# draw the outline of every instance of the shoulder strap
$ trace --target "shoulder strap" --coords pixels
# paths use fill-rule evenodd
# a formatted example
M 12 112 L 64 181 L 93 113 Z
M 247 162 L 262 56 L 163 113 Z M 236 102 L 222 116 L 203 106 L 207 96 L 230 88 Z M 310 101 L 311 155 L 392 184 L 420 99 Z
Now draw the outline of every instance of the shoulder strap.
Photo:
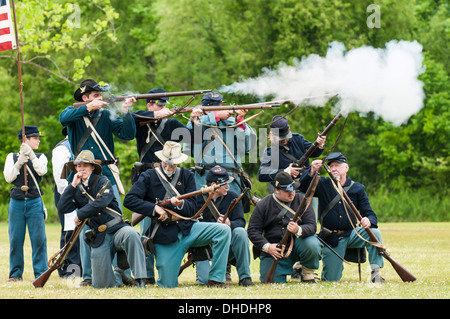
M 93 127 L 95 127 L 100 119 L 100 118 L 102 114 L 102 109 L 100 109 L 99 114 L 100 115 L 96 117 L 91 121 L 88 119 L 92 125 L 87 125 L 87 128 L 83 135 L 79 141 L 75 149 L 75 153 L 74 151 L 75 156 L 79 154 L 82 148 L 91 134 L 93 130 Z
M 340 194 L 338 194 L 332 199 L 334 200 L 330 201 L 321 214 L 320 222 L 322 225 L 323 220 L 328 212 L 338 203 L 341 198 Z M 352 180 L 350 184 L 351 185 L 349 185 L 344 188 L 343 188 L 346 193 L 353 185 L 354 183 Z
M 177 167 L 175 174 L 171 182 L 168 181 L 166 177 L 162 172 L 160 167 L 155 168 L 157 175 L 166 191 L 166 193 L 164 199 L 166 199 L 175 196 L 180 196 L 180 194 L 174 185 L 175 185 L 179 178 L 181 170 L 181 168 Z
M 148 130 L 149 130 L 148 134 L 150 134 L 154 135 L 150 138 L 147 138 L 146 143 L 142 150 L 141 149 L 140 158 L 140 162 L 144 158 L 145 154 L 149 151 L 153 144 L 157 141 L 162 145 L 164 145 L 166 141 L 162 138 L 161 134 L 167 122 L 167 119 L 162 119 L 159 126 L 154 132 L 151 128 L 150 124 L 147 124 Z

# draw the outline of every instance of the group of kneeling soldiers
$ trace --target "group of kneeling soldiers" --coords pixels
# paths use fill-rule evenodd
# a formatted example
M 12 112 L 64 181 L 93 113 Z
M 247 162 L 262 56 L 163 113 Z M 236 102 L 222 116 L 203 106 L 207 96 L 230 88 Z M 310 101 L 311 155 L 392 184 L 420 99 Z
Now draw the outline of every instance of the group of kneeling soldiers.
M 322 280 L 337 281 L 341 279 L 343 268 L 342 257 L 348 248 L 367 248 L 371 269 L 371 282 L 383 282 L 380 271 L 384 263 L 376 248 L 368 243 L 364 229 L 370 227 L 381 243 L 381 235 L 377 228 L 377 218 L 371 207 L 363 185 L 352 181 L 347 175 L 348 167 L 346 156 L 338 152 L 328 155 L 327 162 L 333 175 L 339 179 L 342 186 L 363 217 L 359 226 L 353 226 L 354 220 L 346 215 L 345 204 L 338 198 L 330 178 L 320 177 L 315 194 L 318 199 L 318 214 L 322 227 L 318 237 L 316 233 L 316 213 L 310 205 L 296 223 L 291 219 L 299 206 L 315 172 L 321 169 L 322 161 L 317 159 L 302 173 L 292 165 L 287 155 L 309 143 L 299 134 L 291 133 L 286 119 L 275 116 L 272 128 L 276 128 L 277 136 L 262 157 L 258 180 L 270 182 L 273 193 L 257 201 L 249 220 L 247 230 L 245 215 L 248 211 L 240 199 L 226 218 L 224 216 L 230 206 L 240 195 L 236 188 L 229 189 L 236 181 L 230 169 L 217 164 L 207 168 L 202 185 L 207 186 L 222 185 L 211 192 L 193 196 L 181 196 L 198 190 L 197 173 L 180 165 L 189 158 L 182 151 L 182 145 L 175 141 L 167 141 L 159 151 L 150 152 L 154 158 L 149 161 L 161 163 L 144 169 L 134 176 L 132 188 L 124 197 L 123 206 L 138 215 L 143 215 L 140 233 L 124 219 L 117 191 L 110 182 L 103 166 L 89 149 L 82 150 L 66 165 L 72 172 L 72 178 L 59 199 L 57 206 L 59 215 L 76 211 L 75 225 L 88 218 L 89 231 L 85 235 L 90 247 L 92 286 L 96 288 L 114 287 L 129 284 L 141 287 L 155 283 L 161 287 L 176 287 L 183 259 L 187 253 L 194 256 L 198 283 L 210 287 L 224 287 L 230 273 L 230 265 L 235 265 L 239 278 L 239 285 L 252 287 L 249 240 L 253 245 L 253 256 L 260 259 L 260 280 L 263 281 L 275 258 L 278 262 L 272 283 L 286 283 L 286 276 L 298 277 L 304 282 L 317 282 L 314 273 L 323 261 Z M 5 166 L 5 178 L 11 169 L 7 182 L 22 184 L 20 169 L 32 156 L 23 159 L 19 156 Z M 292 233 L 289 256 L 283 256 L 278 244 L 286 231 Z M 274 170 L 270 162 L 275 147 L 279 148 L 279 169 Z M 325 138 L 318 136 L 321 148 L 316 157 L 323 151 Z M 210 116 L 213 121 L 226 121 L 217 115 Z M 26 148 L 20 152 L 33 155 L 33 150 Z M 96 93 L 99 85 L 91 85 L 91 91 Z M 153 267 L 157 267 L 158 277 L 156 282 Z M 151 135 L 148 131 L 146 138 L 147 144 Z M 158 205 L 166 199 L 167 206 Z M 246 130 L 250 127 L 243 124 L 242 129 Z M 27 137 L 42 136 L 38 133 Z M 209 95 L 210 100 L 214 100 L 214 95 Z M 236 118 L 233 123 L 241 124 Z

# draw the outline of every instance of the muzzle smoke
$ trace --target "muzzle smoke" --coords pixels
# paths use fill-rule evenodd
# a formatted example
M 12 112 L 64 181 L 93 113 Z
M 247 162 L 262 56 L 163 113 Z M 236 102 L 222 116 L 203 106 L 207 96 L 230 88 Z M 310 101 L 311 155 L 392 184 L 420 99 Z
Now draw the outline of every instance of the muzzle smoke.
M 420 111 L 423 106 L 424 97 L 423 84 L 417 77 L 425 71 L 423 64 L 422 47 L 418 42 L 398 41 L 393 40 L 386 44 L 386 48 L 382 49 L 367 46 L 356 48 L 346 52 L 344 45 L 338 42 L 331 43 L 325 57 L 314 54 L 295 60 L 293 66 L 282 63 L 275 69 L 264 68 L 262 74 L 256 78 L 252 78 L 221 87 L 218 91 L 226 93 L 254 94 L 262 99 L 270 95 L 276 100 L 293 100 L 303 105 L 323 106 L 335 94 L 339 94 L 339 100 L 336 106 L 338 111 L 345 115 L 356 110 L 361 116 L 371 112 L 396 126 L 404 123 L 413 115 Z

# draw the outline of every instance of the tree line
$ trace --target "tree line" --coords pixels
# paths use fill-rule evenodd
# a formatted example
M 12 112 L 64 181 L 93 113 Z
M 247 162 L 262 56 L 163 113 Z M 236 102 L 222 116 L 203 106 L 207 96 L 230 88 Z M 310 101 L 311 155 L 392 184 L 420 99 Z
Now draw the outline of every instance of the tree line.
M 395 126 L 372 114 L 351 113 L 337 148 L 350 159 L 352 178 L 367 185 L 369 189 L 383 187 L 391 191 L 417 190 L 441 197 L 448 197 L 450 121 L 449 40 L 449 10 L 447 1 L 418 0 L 414 1 L 398 0 L 369 1 L 361 0 L 312 1 L 281 0 L 273 1 L 245 0 L 190 0 L 136 0 L 127 2 L 116 0 L 92 0 L 75 3 L 61 0 L 26 0 L 16 2 L 24 88 L 25 125 L 38 125 L 43 134 L 40 150 L 51 160 L 51 149 L 63 138 L 58 117 L 64 108 L 73 103 L 73 92 L 83 79 L 92 77 L 110 85 L 116 94 L 145 93 L 156 86 L 171 91 L 213 89 L 247 78 L 258 76 L 264 68 L 277 66 L 280 62 L 289 64 L 297 59 L 313 54 L 324 55 L 331 41 L 343 42 L 348 49 L 366 46 L 381 48 L 391 40 L 417 40 L 423 47 L 425 72 L 420 76 L 426 96 L 423 109 L 401 126 Z M 21 126 L 16 51 L 2 51 L 0 55 L 0 114 L 5 124 L 0 127 L 0 163 L 3 167 L 8 152 L 17 152 L 20 144 L 16 136 Z M 333 99 L 324 107 L 299 108 L 289 116 L 292 131 L 300 133 L 311 141 L 332 119 Z M 120 171 L 126 180 L 134 162 L 138 159 L 134 142 L 116 140 L 117 154 L 121 160 Z M 224 94 L 226 104 L 256 103 L 256 97 L 242 94 Z M 275 113 L 285 114 L 291 105 L 274 111 L 267 111 L 249 123 L 256 125 L 267 124 Z M 368 19 L 371 13 L 367 8 L 376 3 L 381 13 L 379 27 L 368 27 Z M 8 202 L 10 185 L 3 181 L 0 185 L 0 197 L 3 204 Z M 259 166 L 249 162 L 243 166 L 253 177 Z M 42 183 L 49 185 L 53 183 L 51 166 Z M 329 143 L 336 139 L 339 132 L 339 125 L 329 135 Z M 182 105 L 186 99 L 171 98 L 172 103 Z M 136 103 L 134 111 L 145 108 L 144 102 Z M 198 96 L 190 105 L 201 104 Z

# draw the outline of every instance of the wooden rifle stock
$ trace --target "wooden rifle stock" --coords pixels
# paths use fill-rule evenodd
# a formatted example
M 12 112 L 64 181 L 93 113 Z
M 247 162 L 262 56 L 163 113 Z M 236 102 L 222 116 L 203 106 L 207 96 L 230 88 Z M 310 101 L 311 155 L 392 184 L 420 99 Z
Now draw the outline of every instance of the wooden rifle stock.
M 404 283 L 405 282 L 414 282 L 417 278 L 411 273 L 392 258 L 388 253 L 384 247 L 377 247 L 381 255 L 390 262 L 392 266 Z M 346 192 L 342 188 L 342 193 L 345 200 L 349 205 L 353 213 L 358 220 L 361 221 L 362 217 L 361 215 L 348 196 Z M 364 229 L 369 236 L 372 242 L 380 244 L 382 246 L 378 239 L 375 235 L 370 228 Z M 328 173 L 330 177 L 337 186 L 339 181 L 334 177 L 329 169 L 324 164 L 324 166 Z
M 78 237 L 86 223 L 88 219 L 84 219 L 80 224 L 76 226 L 68 242 L 56 253 L 49 259 L 48 264 L 49 269 L 47 270 L 32 282 L 35 288 L 42 288 L 45 284 L 49 278 L 53 271 L 62 267 L 63 263 Z M 96 198 L 99 198 L 103 194 L 110 182 L 109 179 L 102 188 Z
M 320 177 L 317 171 L 313 177 L 313 181 L 310 184 L 292 220 L 293 222 L 297 222 L 304 212 L 307 207 L 305 207 L 308 199 L 313 196 L 318 183 Z M 273 277 L 275 273 L 278 262 L 278 259 L 274 259 L 274 260 L 266 275 L 264 279 L 264 283 L 270 283 L 273 281 Z M 283 256 L 284 249 L 287 245 L 290 238 L 292 234 L 287 229 L 282 239 L 278 244 L 278 248 L 282 249 L 281 253 Z M 284 256 L 281 257 L 284 258 Z
M 205 94 L 203 93 L 211 92 L 211 90 L 196 90 L 194 91 L 190 91 L 170 92 L 156 93 L 144 94 L 128 95 L 116 96 L 112 96 L 108 97 L 103 100 L 109 103 L 113 103 L 119 101 L 123 101 L 129 98 L 133 97 L 137 100 L 142 99 L 155 99 L 163 97 L 183 96 Z M 77 108 L 88 103 L 93 100 L 89 100 L 87 101 L 74 103 L 72 107 Z
M 317 149 L 318 145 L 317 141 L 315 141 L 311 147 L 307 150 L 301 158 L 294 162 L 294 164 L 298 167 L 302 167 L 304 166 L 306 162 L 315 150 Z M 335 117 L 320 135 L 321 136 L 326 136 L 330 130 L 334 127 L 338 120 L 342 117 L 342 113 L 338 113 Z
M 227 183 L 223 182 L 225 183 L 214 184 L 210 186 L 206 187 L 204 187 L 199 190 L 181 195 L 176 198 L 179 200 L 188 198 L 213 191 L 225 185 Z M 136 225 L 146 217 L 145 215 L 137 213 L 133 213 L 132 216 L 132 226 Z M 171 199 L 166 199 L 168 200 L 161 201 L 156 203 L 156 205 L 163 207 L 171 203 Z M 170 209 L 168 212 L 171 213 Z

